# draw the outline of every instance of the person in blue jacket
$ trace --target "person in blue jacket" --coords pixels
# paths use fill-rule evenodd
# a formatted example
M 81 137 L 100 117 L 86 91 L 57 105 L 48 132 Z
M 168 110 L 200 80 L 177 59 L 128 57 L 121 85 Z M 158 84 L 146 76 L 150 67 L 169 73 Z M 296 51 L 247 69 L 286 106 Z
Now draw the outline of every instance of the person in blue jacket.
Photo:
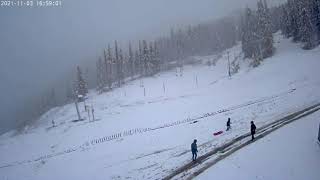
M 196 138 L 191 145 L 192 159 L 194 161 L 196 161 L 197 157 L 197 151 L 198 153 L 197 147 L 197 143 L 196 145 L 197 141 Z

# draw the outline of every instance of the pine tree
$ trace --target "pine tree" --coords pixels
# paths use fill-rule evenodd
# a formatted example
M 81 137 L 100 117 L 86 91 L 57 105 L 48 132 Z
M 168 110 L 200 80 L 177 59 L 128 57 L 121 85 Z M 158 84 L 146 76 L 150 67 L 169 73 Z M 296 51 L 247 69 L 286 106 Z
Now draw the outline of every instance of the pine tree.
M 137 74 L 141 75 L 141 64 L 140 55 L 138 50 L 136 50 L 135 53 L 135 59 L 134 57 L 135 61 L 135 74 Z
M 112 88 L 113 78 L 114 80 L 113 75 L 113 65 L 114 63 L 112 54 L 112 50 L 110 46 L 111 45 L 108 45 L 107 56 L 107 63 L 109 64 L 108 67 L 107 80 L 107 84 L 110 90 Z
M 288 37 L 293 37 L 293 41 L 297 42 L 297 41 L 305 43 L 303 48 L 310 49 L 314 47 L 319 44 L 320 26 L 319 28 L 320 17 L 319 10 L 320 0 L 303 0 L 305 1 L 297 0 L 288 0 L 288 2 L 283 5 L 282 12 L 282 27 L 281 29 L 283 34 L 284 34 Z
M 256 33 L 259 39 L 258 40 L 260 44 L 259 45 L 259 54 L 261 58 L 261 60 L 267 57 L 269 57 L 273 55 L 273 48 L 274 50 L 273 43 L 273 37 L 272 30 L 271 17 L 269 13 L 270 13 L 268 8 L 267 5 L 266 1 L 262 2 L 262 0 L 260 0 L 258 3 L 258 9 L 257 13 L 258 17 L 258 24 L 257 33 Z
M 307 0 L 299 2 L 300 8 L 301 6 L 300 12 L 299 31 L 299 36 L 301 41 L 305 43 L 304 49 L 310 49 L 314 47 L 315 43 L 315 28 L 313 22 L 312 24 L 311 5 L 310 0 Z
M 68 102 L 74 99 L 74 91 L 70 82 L 69 81 L 66 85 L 66 102 Z
M 139 71 L 139 73 L 142 77 L 144 74 L 144 68 L 143 55 L 142 44 L 140 40 L 139 41 L 138 56 Z
M 118 83 L 118 87 L 122 86 L 121 85 L 121 63 L 123 62 L 120 62 L 119 53 L 117 42 L 116 40 L 115 42 L 115 55 L 116 71 L 116 78 Z
M 49 99 L 47 94 L 43 94 L 45 95 L 42 95 L 41 100 L 41 104 L 40 102 L 41 106 L 41 112 L 45 112 L 50 108 L 50 104 L 48 99 Z
M 258 44 L 257 46 L 258 39 L 256 34 L 257 28 L 257 23 L 256 18 L 253 12 L 250 8 L 246 8 L 244 16 L 242 19 L 242 31 L 241 35 L 242 49 L 244 53 L 245 58 L 252 58 L 255 56 L 256 56 L 258 49 Z
M 121 48 L 119 50 L 119 86 L 120 86 L 122 85 L 124 81 L 123 81 L 125 77 L 124 75 L 125 73 L 124 68 L 124 64 L 125 64 L 123 52 Z
M 299 28 L 298 21 L 300 17 L 299 16 L 299 11 L 300 5 L 299 8 L 297 2 L 301 0 L 288 0 L 288 5 L 290 20 L 291 36 L 292 36 L 294 41 L 296 42 L 296 41 L 300 40 L 299 33 Z
M 49 98 L 48 102 L 49 100 L 49 107 L 50 105 L 49 109 L 50 108 L 57 106 L 57 100 L 55 90 L 56 89 L 52 88 L 50 94 L 49 93 Z
M 133 79 L 135 70 L 135 64 L 134 59 L 135 59 L 132 48 L 130 41 L 129 43 L 129 48 L 128 52 L 129 50 L 129 55 L 128 59 L 129 63 L 129 69 L 131 78 Z
M 318 44 L 320 44 L 320 1 L 318 0 L 313 0 L 313 8 L 314 6 L 313 17 L 314 23 L 316 27 L 317 31 L 317 36 Z
M 110 63 L 109 65 L 107 58 L 107 53 L 105 49 L 104 48 L 103 54 L 103 58 L 104 58 L 103 62 L 105 63 L 102 64 L 98 64 L 103 66 L 101 66 L 101 68 L 102 72 L 101 70 L 102 78 L 102 84 L 101 84 L 103 87 L 107 85 L 108 84 L 109 74 L 109 67 Z M 100 62 L 100 59 L 99 60 Z M 103 67 L 105 68 L 102 68 Z
M 97 83 L 98 87 L 97 87 L 99 91 L 101 91 L 105 85 L 104 70 L 103 71 L 104 64 L 100 56 L 97 62 L 96 69 L 97 67 Z
M 155 72 L 155 66 L 154 62 L 155 64 L 154 59 L 155 59 L 154 54 L 154 50 L 151 42 L 149 43 L 148 54 L 148 60 L 147 64 L 148 68 L 148 72 L 149 74 L 147 75 L 153 75 Z
M 148 75 L 149 71 L 148 65 L 149 61 L 148 63 L 149 59 L 149 52 L 147 43 L 144 39 L 142 42 L 143 47 L 142 51 L 142 55 L 143 69 L 143 75 L 146 76 Z
M 159 55 L 159 51 L 156 40 L 154 43 L 153 54 L 154 52 L 153 56 L 155 71 L 156 73 L 160 71 L 161 62 L 159 61 L 161 61 Z
M 284 35 L 288 38 L 292 35 L 291 32 L 291 18 L 288 8 L 288 6 L 283 5 L 281 6 L 282 12 L 282 13 L 280 17 L 281 18 L 280 22 L 281 22 L 280 28 L 283 35 Z
M 81 70 L 79 66 L 77 66 L 77 94 L 79 95 L 86 96 L 87 92 L 88 94 L 87 84 L 84 78 Z

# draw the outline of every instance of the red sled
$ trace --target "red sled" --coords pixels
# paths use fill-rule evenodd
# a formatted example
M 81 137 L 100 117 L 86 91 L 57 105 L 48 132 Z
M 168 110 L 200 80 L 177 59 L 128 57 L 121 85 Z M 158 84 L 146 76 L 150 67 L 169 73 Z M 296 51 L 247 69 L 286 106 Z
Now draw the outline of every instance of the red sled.
M 223 133 L 223 131 L 219 131 L 212 134 L 215 136 L 217 136 Z

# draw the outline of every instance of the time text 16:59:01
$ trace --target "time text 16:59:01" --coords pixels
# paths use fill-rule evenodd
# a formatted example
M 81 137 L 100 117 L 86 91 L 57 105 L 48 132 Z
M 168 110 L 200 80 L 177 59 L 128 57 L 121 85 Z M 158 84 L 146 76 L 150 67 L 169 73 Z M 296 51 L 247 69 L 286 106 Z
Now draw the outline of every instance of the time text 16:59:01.
M 0 0 L 0 7 L 35 7 L 61 7 L 62 5 L 62 1 L 60 0 Z

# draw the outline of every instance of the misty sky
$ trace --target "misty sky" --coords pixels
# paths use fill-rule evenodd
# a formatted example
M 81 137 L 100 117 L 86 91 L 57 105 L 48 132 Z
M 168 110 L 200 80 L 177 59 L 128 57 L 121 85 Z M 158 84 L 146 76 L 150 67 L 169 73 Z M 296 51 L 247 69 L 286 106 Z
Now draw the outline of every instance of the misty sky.
M 217 18 L 228 14 L 239 8 L 255 5 L 257 0 L 62 0 L 62 7 L 50 8 L 12 8 L 0 7 L 0 83 L 1 92 L 0 97 L 0 133 L 14 125 L 17 120 L 17 113 L 27 106 L 26 100 L 41 92 L 55 81 L 62 81 L 63 74 L 70 70 L 80 61 L 91 61 L 95 62 L 98 55 L 106 45 L 116 39 L 122 42 L 139 39 L 150 39 L 169 32 L 170 27 L 179 25 L 196 24 Z M 268 0 L 269 4 L 279 3 L 284 0 Z

